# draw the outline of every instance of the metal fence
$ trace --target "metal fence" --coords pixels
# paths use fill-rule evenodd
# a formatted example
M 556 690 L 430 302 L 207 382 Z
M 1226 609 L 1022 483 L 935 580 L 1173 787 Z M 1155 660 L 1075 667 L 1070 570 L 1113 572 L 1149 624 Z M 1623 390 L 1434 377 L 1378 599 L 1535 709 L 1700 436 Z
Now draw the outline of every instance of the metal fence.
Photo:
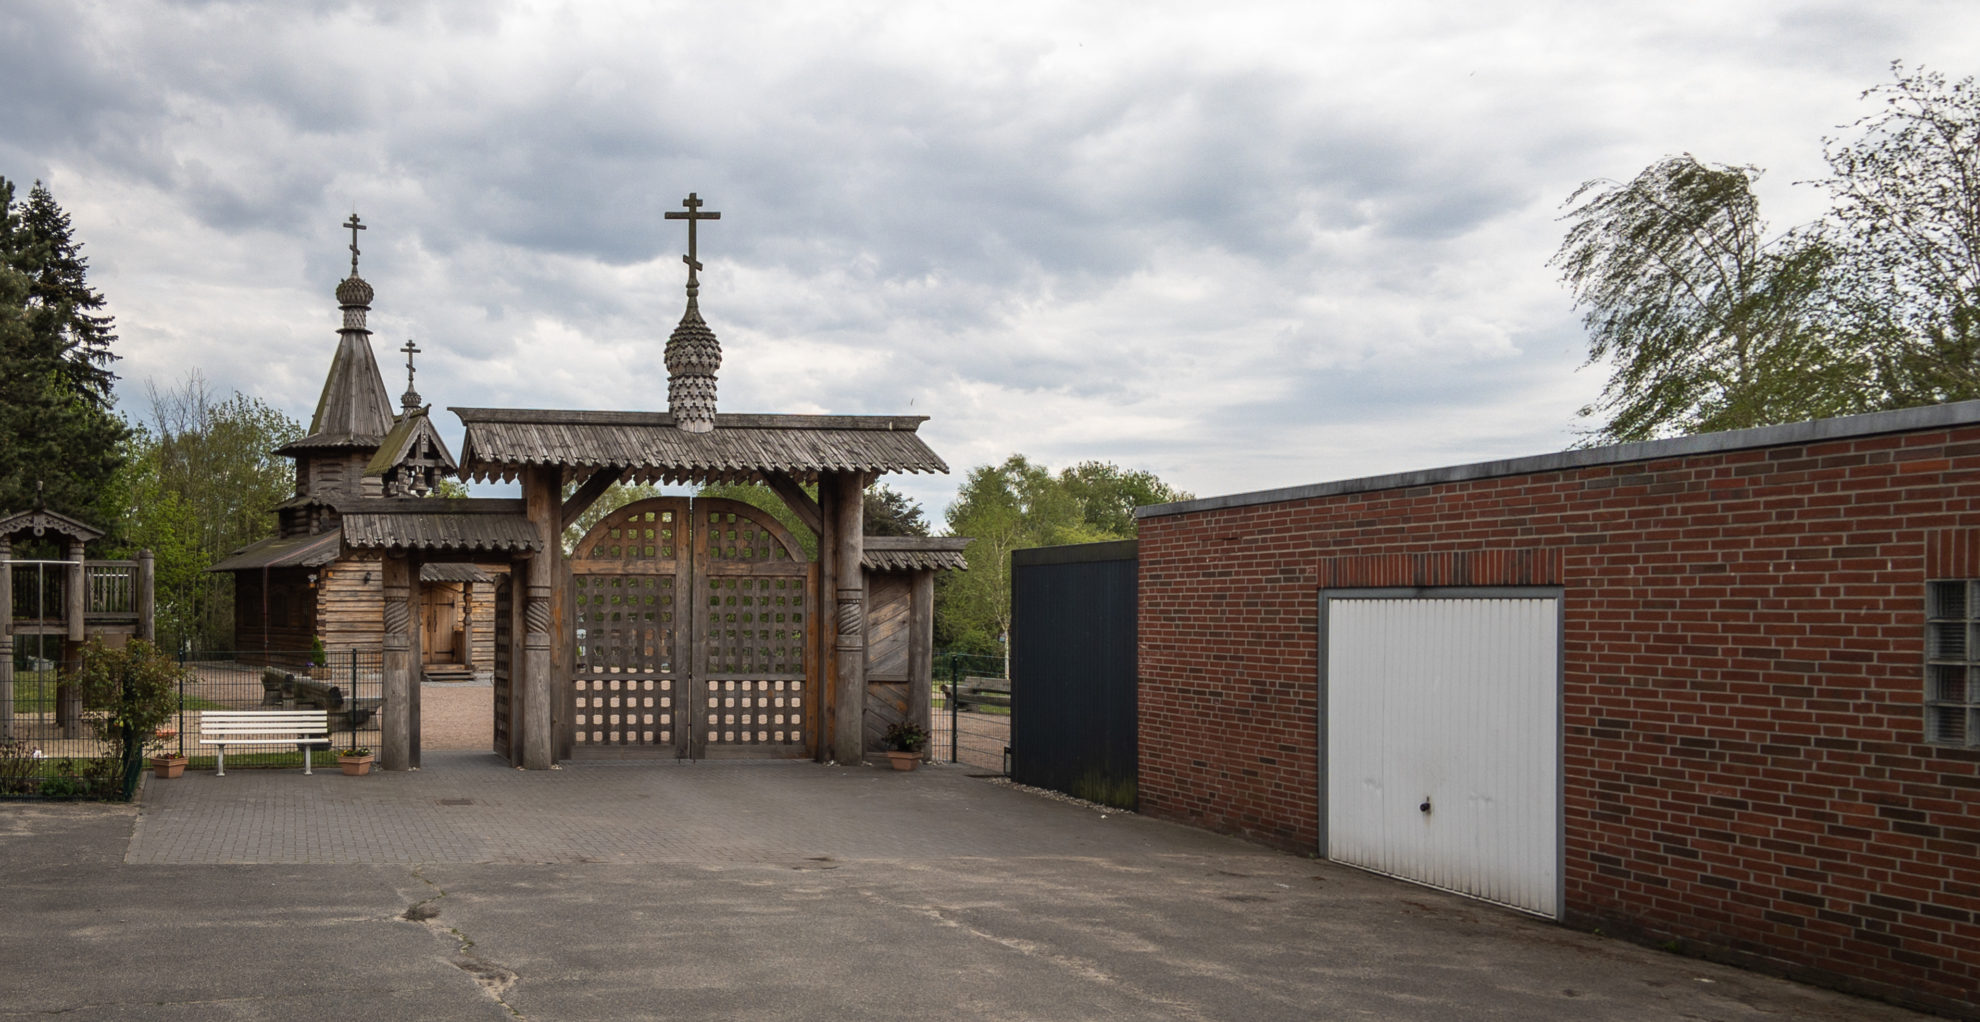
M 100 736 L 97 724 L 109 710 L 86 702 L 78 686 L 69 683 L 78 664 L 42 655 L 32 648 L 17 654 L 11 686 L 0 685 L 0 752 L 0 798 L 128 800 L 144 763 L 140 758 L 123 761 L 119 743 Z
M 198 743 L 200 710 L 317 709 L 327 711 L 331 730 L 329 750 L 379 747 L 383 690 L 382 649 L 373 647 L 328 652 L 322 664 L 312 663 L 306 654 L 284 651 L 230 651 L 181 654 L 180 662 L 184 670 L 179 717 L 166 738 L 166 747 L 190 758 L 189 770 L 213 766 L 213 747 Z M 274 767 L 303 766 L 301 748 L 255 747 L 228 752 L 227 768 L 263 766 Z M 316 746 L 318 764 L 323 761 L 326 747 Z
M 1008 773 L 1012 712 L 1007 658 L 947 652 L 935 654 L 931 730 L 931 757 L 997 774 Z

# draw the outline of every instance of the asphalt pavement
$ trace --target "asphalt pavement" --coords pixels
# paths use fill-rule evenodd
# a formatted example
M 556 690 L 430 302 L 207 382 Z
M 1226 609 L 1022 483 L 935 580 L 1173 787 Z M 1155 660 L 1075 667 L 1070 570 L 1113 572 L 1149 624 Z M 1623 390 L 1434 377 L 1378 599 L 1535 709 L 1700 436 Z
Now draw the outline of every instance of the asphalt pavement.
M 1751 1019 L 1872 1020 L 1921 1018 L 1893 1007 L 1604 938 L 1457 896 L 1167 823 L 1045 796 L 941 766 L 910 773 L 798 763 L 576 764 L 548 772 L 516 772 L 486 753 L 428 753 L 422 771 L 364 777 L 239 769 L 147 783 L 138 806 L 0 804 L 0 1019 L 755 1019 Z

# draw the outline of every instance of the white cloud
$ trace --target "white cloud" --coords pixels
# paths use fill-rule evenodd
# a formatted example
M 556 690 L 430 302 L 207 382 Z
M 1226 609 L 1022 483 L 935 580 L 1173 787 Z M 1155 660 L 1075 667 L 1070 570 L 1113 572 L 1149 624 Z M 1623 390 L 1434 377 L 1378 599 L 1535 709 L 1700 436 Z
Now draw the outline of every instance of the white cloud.
M 335 337 L 334 284 L 348 268 L 340 222 L 355 207 L 365 218 L 363 269 L 378 291 L 372 325 L 391 392 L 407 336 L 423 346 L 419 391 L 438 406 L 664 407 L 663 344 L 682 310 L 681 232 L 661 217 L 693 189 L 725 216 L 705 229 L 703 310 L 725 345 L 721 406 L 740 411 L 929 414 L 924 432 L 958 474 L 898 480 L 937 519 L 962 470 L 1019 451 L 1055 467 L 1094 457 L 1152 470 L 1201 495 L 1545 451 L 1571 442 L 1575 413 L 1602 385 L 1547 259 L 1559 239 L 1558 204 L 1584 178 L 1626 176 L 1672 151 L 1769 168 L 1761 198 L 1782 228 L 1820 212 L 1821 196 L 1791 183 L 1821 173 L 1820 136 L 1852 118 L 1894 57 L 1964 76 L 1980 36 L 1980 9 L 1966 3 L 1340 3 L 688 4 L 100 2 L 10 4 L 0 44 L 0 175 L 46 179 L 69 212 L 119 322 L 125 407 L 192 368 L 307 418 Z

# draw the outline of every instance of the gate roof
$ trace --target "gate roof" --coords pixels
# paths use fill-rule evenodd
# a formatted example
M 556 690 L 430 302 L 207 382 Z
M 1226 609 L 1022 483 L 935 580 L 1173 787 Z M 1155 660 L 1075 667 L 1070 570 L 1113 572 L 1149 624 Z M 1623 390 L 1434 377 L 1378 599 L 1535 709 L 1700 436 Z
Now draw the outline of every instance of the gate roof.
M 677 429 L 669 413 L 453 408 L 467 428 L 460 458 L 465 479 L 511 481 L 529 466 L 559 466 L 570 475 L 598 469 L 614 469 L 633 481 L 671 483 L 762 482 L 766 473 L 783 473 L 808 483 L 824 472 L 948 472 L 948 467 L 915 432 L 926 416 L 814 416 L 751 414 L 718 414 L 713 432 L 692 433 Z

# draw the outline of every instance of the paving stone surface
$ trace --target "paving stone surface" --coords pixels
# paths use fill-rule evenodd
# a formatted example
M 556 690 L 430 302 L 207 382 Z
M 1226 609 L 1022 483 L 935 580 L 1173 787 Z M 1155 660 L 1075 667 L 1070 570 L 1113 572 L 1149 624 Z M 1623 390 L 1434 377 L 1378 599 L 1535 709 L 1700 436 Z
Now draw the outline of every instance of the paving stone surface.
M 1062 805 L 969 776 L 967 768 L 934 763 L 914 772 L 821 766 L 810 762 L 571 762 L 554 771 L 518 771 L 488 752 L 424 752 L 421 770 L 347 777 L 332 767 L 307 776 L 299 770 L 194 771 L 171 781 L 147 781 L 140 817 L 126 861 L 133 864 L 760 862 L 830 856 L 836 859 L 1071 854 L 1152 850 L 1160 843 L 1202 849 L 1227 847 L 1224 838 L 1123 813 L 1065 813 Z M 1090 820 L 1110 821 L 1131 834 L 1089 832 Z

